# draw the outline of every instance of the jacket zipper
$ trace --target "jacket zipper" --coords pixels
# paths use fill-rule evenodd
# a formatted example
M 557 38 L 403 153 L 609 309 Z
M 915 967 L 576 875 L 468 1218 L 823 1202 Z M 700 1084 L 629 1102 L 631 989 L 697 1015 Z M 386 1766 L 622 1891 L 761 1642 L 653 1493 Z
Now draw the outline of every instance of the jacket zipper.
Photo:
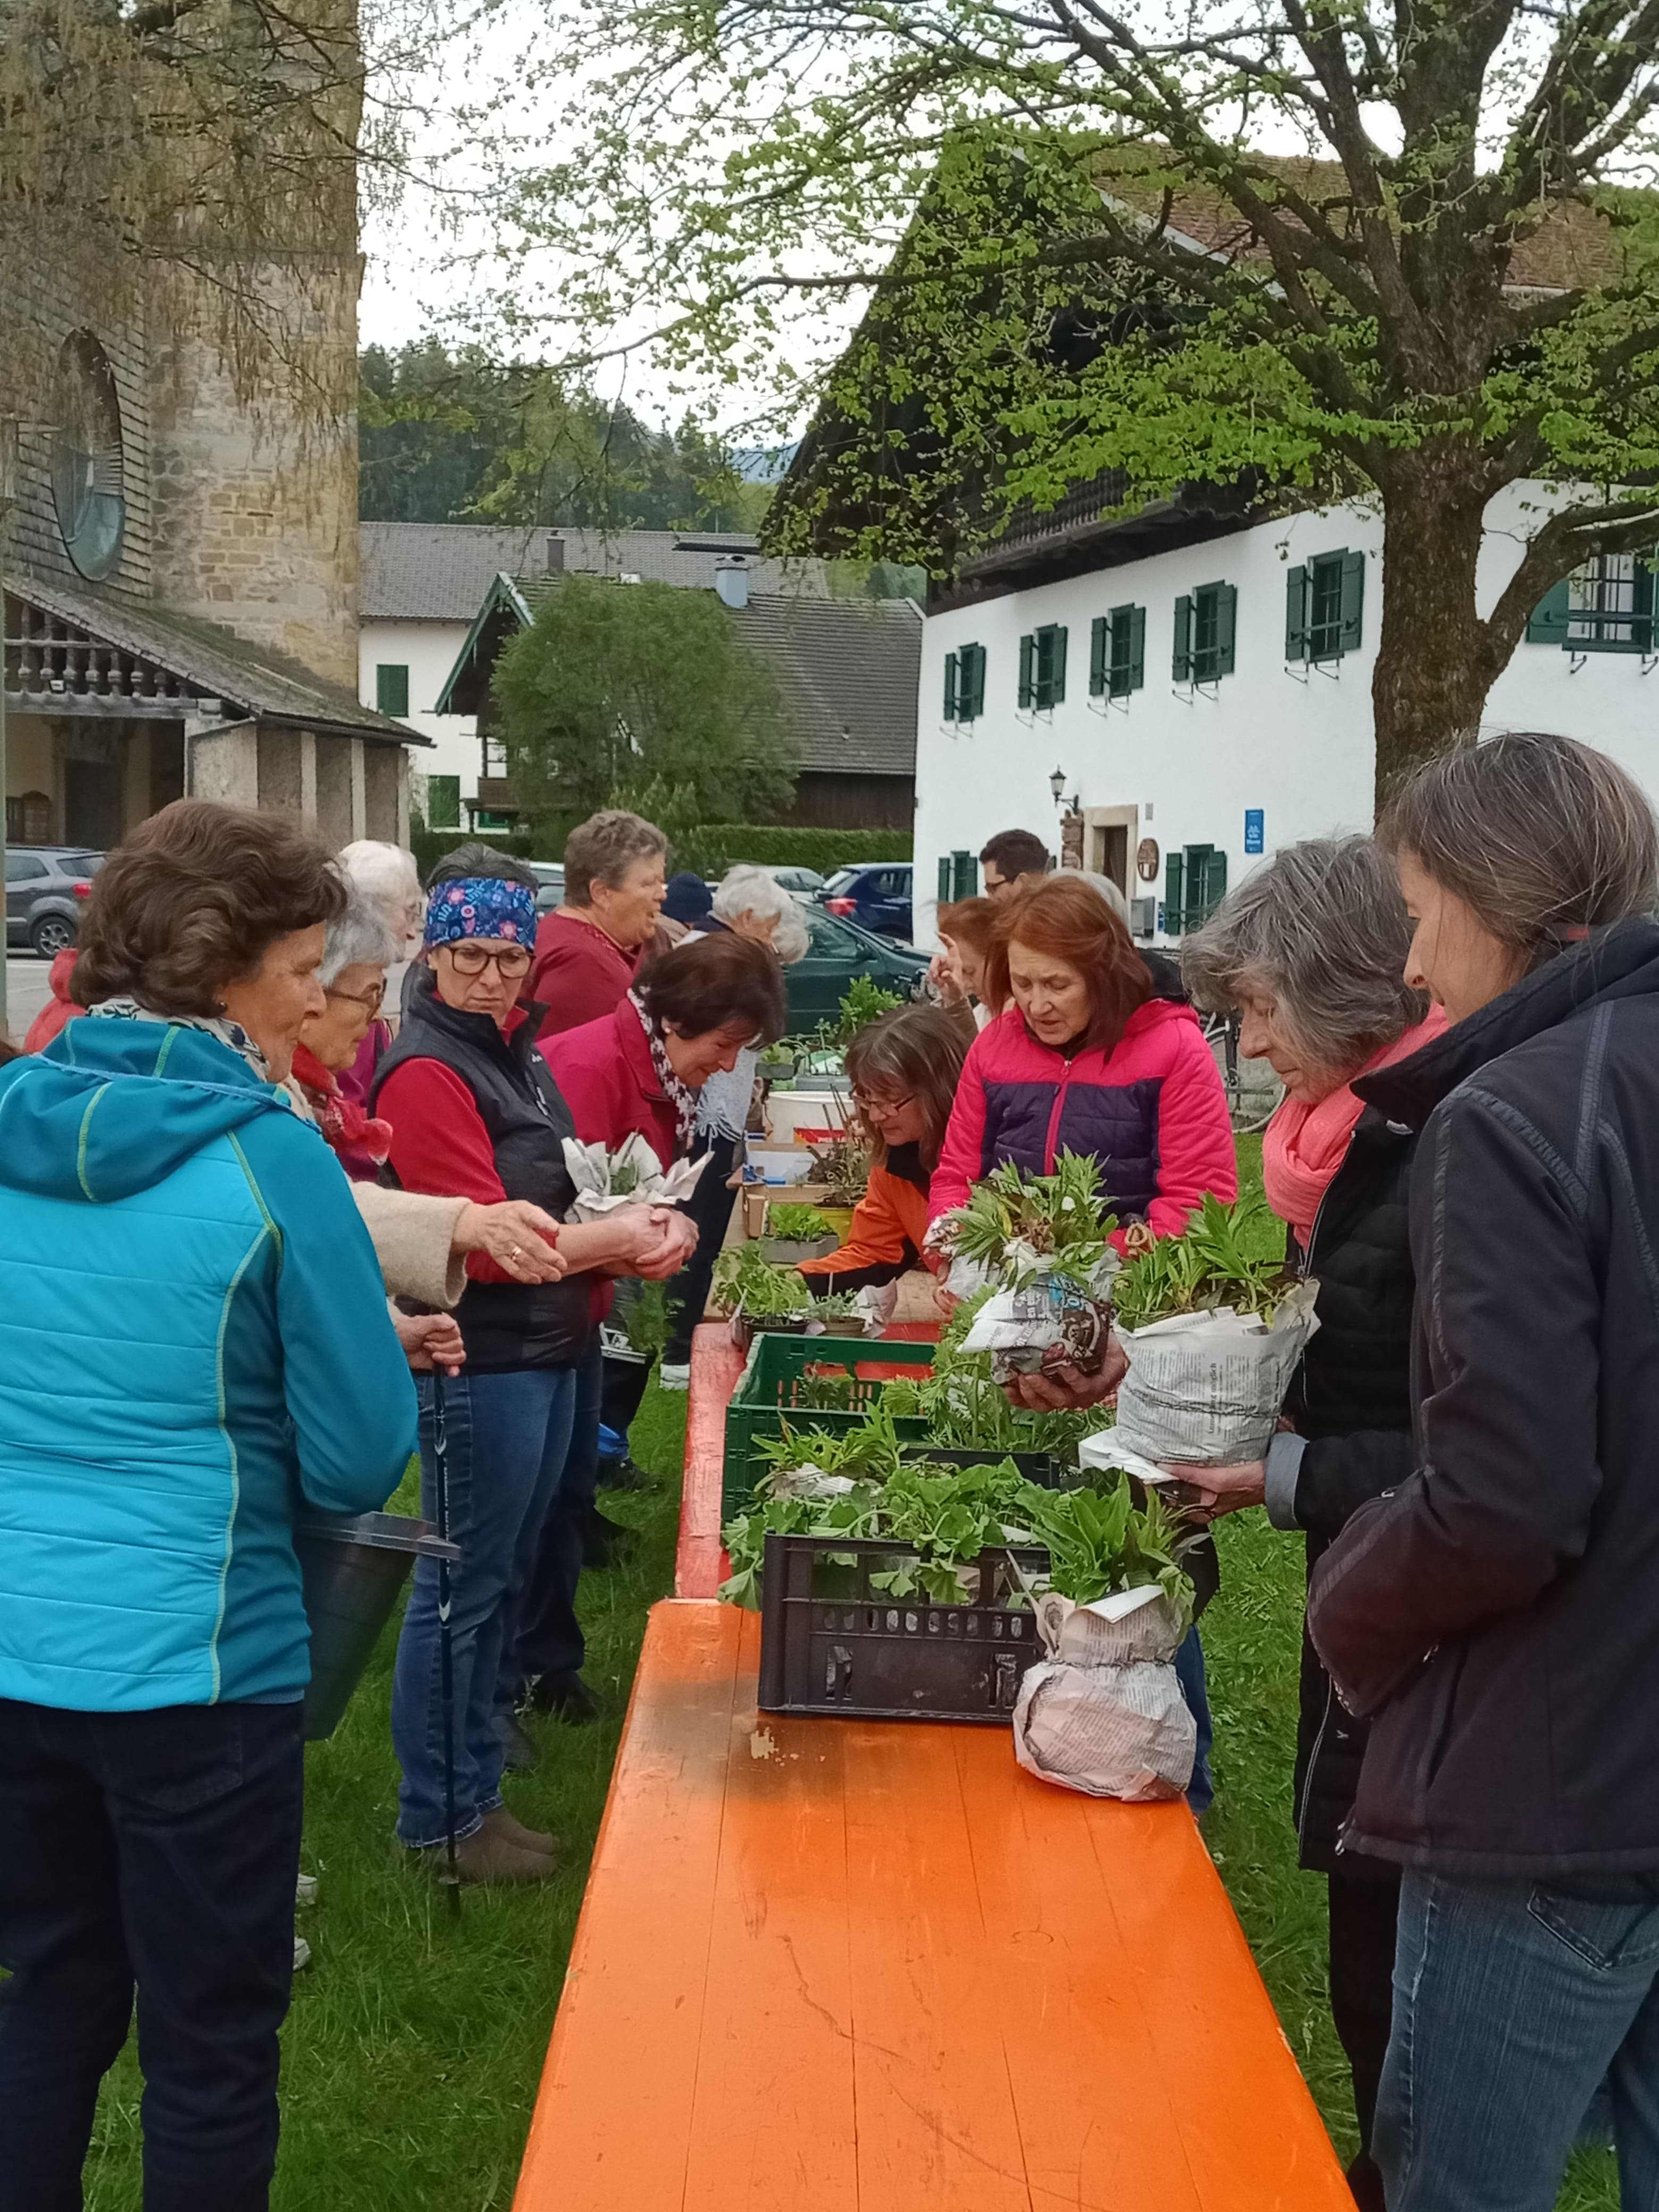
M 1048 1176 L 1055 1172 L 1056 1160 L 1055 1141 L 1073 1064 L 1068 1060 L 1064 1064 L 1050 1117 L 1045 1141 L 1044 1173 Z

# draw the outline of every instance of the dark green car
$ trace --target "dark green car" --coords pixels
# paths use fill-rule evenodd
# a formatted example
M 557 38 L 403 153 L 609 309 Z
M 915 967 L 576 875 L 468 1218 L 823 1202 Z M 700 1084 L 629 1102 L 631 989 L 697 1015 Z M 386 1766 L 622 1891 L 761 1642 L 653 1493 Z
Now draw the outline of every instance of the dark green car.
M 831 915 L 818 907 L 802 905 L 811 938 L 810 950 L 802 960 L 785 969 L 791 1032 L 799 1034 L 838 1018 L 840 1002 L 854 978 L 866 975 L 880 987 L 908 999 L 929 964 L 929 956 L 876 934 L 851 921 Z

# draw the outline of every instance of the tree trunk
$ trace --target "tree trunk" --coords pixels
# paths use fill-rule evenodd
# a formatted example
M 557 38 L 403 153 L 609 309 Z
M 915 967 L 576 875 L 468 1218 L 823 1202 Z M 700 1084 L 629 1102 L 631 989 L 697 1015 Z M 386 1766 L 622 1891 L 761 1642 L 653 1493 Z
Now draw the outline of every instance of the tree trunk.
M 1373 678 L 1376 806 L 1380 815 L 1397 784 L 1424 760 L 1474 739 L 1496 672 L 1475 599 L 1476 567 L 1481 544 L 1484 502 L 1473 493 L 1460 501 L 1448 496 L 1445 471 L 1437 474 L 1420 452 L 1385 485 L 1381 640 Z

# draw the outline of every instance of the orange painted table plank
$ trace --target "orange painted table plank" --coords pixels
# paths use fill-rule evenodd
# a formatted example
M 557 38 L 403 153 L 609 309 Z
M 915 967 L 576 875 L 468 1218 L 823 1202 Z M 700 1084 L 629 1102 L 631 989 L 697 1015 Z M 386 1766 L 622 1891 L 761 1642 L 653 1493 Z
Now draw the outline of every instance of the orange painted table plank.
M 714 1598 L 726 1571 L 720 1534 L 726 1408 L 744 1369 L 744 1356 L 733 1342 L 726 1322 L 700 1323 L 693 1334 L 681 1511 L 676 1562 L 675 1590 L 680 1598 Z
M 653 1609 L 515 2203 L 515 2212 L 1352 2212 L 1352 2199 L 1220 1884 L 1184 1806 L 1131 1807 L 1091 1802 L 1037 1783 L 1017 1768 L 1006 1729 L 757 1717 L 757 1620 L 707 1602 L 666 1601 Z

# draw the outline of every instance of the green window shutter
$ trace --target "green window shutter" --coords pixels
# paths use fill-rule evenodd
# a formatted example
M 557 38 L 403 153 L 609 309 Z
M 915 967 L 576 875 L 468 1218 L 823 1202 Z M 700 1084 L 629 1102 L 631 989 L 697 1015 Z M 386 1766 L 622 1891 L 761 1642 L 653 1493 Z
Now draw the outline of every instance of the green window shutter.
M 1225 897 L 1227 880 L 1227 856 L 1223 849 L 1211 848 L 1206 853 L 1202 867 L 1196 872 L 1199 878 L 1193 885 L 1194 900 L 1199 908 L 1200 921 L 1207 921 Z
M 959 684 L 959 712 L 961 719 L 975 721 L 982 714 L 984 704 L 986 650 L 982 646 L 972 645 L 963 649 Z
M 1632 628 L 1633 646 L 1645 654 L 1652 653 L 1655 635 L 1656 592 L 1654 561 L 1659 557 L 1659 551 L 1650 548 L 1637 553 L 1634 564 L 1632 600 L 1633 617 Z
M 1128 617 L 1128 642 L 1125 689 L 1130 691 L 1144 688 L 1146 611 L 1145 607 L 1135 605 L 1117 611 Z
M 1286 580 L 1286 604 L 1285 656 L 1287 663 L 1305 661 L 1308 656 L 1308 618 L 1309 572 L 1304 565 L 1298 564 L 1289 570 Z
M 944 685 L 944 716 L 947 721 L 956 721 L 959 717 L 959 659 L 955 652 L 945 656 Z
M 1182 933 L 1184 869 L 1182 854 L 1172 850 L 1167 854 L 1164 894 L 1164 930 L 1166 935 L 1175 936 Z
M 1563 578 L 1539 603 L 1528 622 L 1526 635 L 1528 641 L 1559 646 L 1566 645 L 1570 610 L 1570 579 Z
M 460 829 L 460 778 L 457 775 L 434 775 L 427 777 L 427 827 L 433 830 Z
M 1216 672 L 1218 677 L 1234 673 L 1236 631 L 1237 588 L 1230 585 L 1217 586 L 1217 635 Z
M 1022 709 L 1030 708 L 1033 703 L 1035 664 L 1036 657 L 1036 641 L 1034 635 L 1027 634 L 1020 639 L 1020 648 L 1018 705 Z
M 405 719 L 409 713 L 409 670 L 407 665 L 380 664 L 376 669 L 376 703 L 379 713 L 393 719 Z
M 953 897 L 952 878 L 952 856 L 942 854 L 939 859 L 937 866 L 937 898 L 939 904 L 950 903 Z
M 971 852 L 957 850 L 951 855 L 952 866 L 951 895 L 956 900 L 971 897 L 977 894 L 977 860 Z
M 1115 620 L 1115 612 L 1112 618 L 1096 617 L 1091 623 L 1089 693 L 1091 697 L 1098 697 L 1109 692 L 1113 624 Z
M 1345 552 L 1341 557 L 1340 647 L 1343 653 L 1358 650 L 1362 642 L 1365 562 L 1364 552 Z
M 1194 604 L 1191 595 L 1182 595 L 1176 600 L 1172 665 L 1172 675 L 1175 681 L 1183 683 L 1190 681 L 1192 675 L 1192 639 Z
M 1048 705 L 1054 706 L 1063 702 L 1065 697 L 1068 631 L 1065 626 L 1052 628 L 1051 670 L 1048 689 Z

